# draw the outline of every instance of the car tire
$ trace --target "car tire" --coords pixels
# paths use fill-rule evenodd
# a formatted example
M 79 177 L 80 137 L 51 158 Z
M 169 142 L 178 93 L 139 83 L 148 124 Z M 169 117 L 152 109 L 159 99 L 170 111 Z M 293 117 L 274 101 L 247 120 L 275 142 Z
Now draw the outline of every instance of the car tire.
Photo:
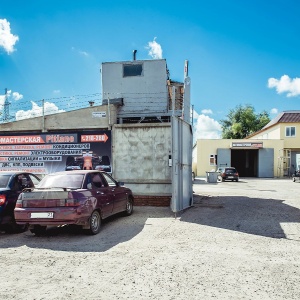
M 95 235 L 99 233 L 101 228 L 101 217 L 99 212 L 95 210 L 91 215 L 89 219 L 89 225 L 90 227 L 87 232 L 90 235 Z
M 296 178 L 294 176 L 292 180 L 294 183 L 296 180 Z
M 133 200 L 130 196 L 127 200 L 126 206 L 126 210 L 124 211 L 124 215 L 126 216 L 130 216 L 133 212 Z
M 40 236 L 44 234 L 45 234 L 47 227 L 48 226 L 34 225 L 34 226 L 31 230 L 30 228 L 30 232 L 36 235 L 36 236 Z

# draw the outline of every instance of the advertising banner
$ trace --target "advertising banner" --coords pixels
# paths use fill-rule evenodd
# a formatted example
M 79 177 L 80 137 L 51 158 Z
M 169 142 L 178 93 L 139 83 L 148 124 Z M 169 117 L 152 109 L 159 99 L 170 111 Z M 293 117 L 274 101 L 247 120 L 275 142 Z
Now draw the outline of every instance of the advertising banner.
M 25 171 L 37 174 L 46 174 L 58 171 L 80 169 L 98 169 L 111 173 L 111 131 L 91 131 L 72 133 L 52 133 L 32 134 L 6 135 L 0 135 L 0 171 Z

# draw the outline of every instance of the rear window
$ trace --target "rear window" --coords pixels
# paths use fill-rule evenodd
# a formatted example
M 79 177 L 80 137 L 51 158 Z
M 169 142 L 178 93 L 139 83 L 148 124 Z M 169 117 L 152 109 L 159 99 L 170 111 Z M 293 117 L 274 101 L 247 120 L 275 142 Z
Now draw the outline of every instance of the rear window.
M 78 189 L 82 187 L 82 183 L 84 178 L 84 174 L 69 174 L 71 175 L 63 174 L 64 175 L 58 174 L 60 175 L 48 175 L 42 180 L 38 186 L 40 188 L 52 188 L 56 187 L 65 188 L 69 188 Z
M 9 175 L 1 175 L 0 178 L 0 188 L 6 188 L 8 184 L 9 180 L 11 176 Z
M 226 169 L 226 171 L 224 172 L 229 173 L 236 173 L 237 172 L 236 169 L 230 168 L 231 169 Z

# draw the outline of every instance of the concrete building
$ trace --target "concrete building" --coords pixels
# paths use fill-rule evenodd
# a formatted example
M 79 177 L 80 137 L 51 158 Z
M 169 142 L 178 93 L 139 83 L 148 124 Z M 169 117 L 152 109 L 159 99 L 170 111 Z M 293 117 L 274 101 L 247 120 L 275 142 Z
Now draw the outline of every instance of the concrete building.
M 170 122 L 171 115 L 181 116 L 183 104 L 183 83 L 175 82 L 171 80 L 165 59 L 149 60 L 135 60 L 135 56 L 133 61 L 115 62 L 108 62 L 102 63 L 102 94 L 103 104 L 117 104 L 118 108 L 117 123 L 121 124 L 126 123 L 141 123 Z M 175 110 L 172 106 L 172 88 L 175 87 Z
M 94 167 L 100 166 L 102 157 L 110 158 L 112 175 L 118 180 L 123 182 L 134 191 L 137 203 L 144 205 L 169 205 L 173 192 L 172 188 L 173 168 L 178 171 L 177 165 L 191 174 L 191 146 L 174 151 L 172 124 L 172 118 L 181 116 L 183 112 L 184 92 L 184 83 L 172 81 L 169 76 L 166 60 L 135 60 L 135 55 L 133 61 L 105 63 L 101 65 L 101 73 L 103 100 L 101 106 L 91 106 L 87 103 L 88 107 L 83 109 L 38 117 L 14 122 L 0 124 L 0 149 L 6 151 L 1 154 L 0 170 L 15 169 L 29 170 L 34 173 L 44 174 L 78 166 L 78 157 L 89 155 L 95 157 Z M 185 145 L 190 145 L 185 139 L 189 137 L 180 130 L 177 137 Z M 190 156 L 190 163 L 183 164 L 177 160 L 178 156 L 184 157 L 185 162 Z M 179 191 L 188 191 L 186 186 Z M 38 145 L 33 141 L 38 141 L 43 145 Z M 190 192 L 187 197 L 193 197 Z M 180 129 L 183 125 L 176 125 Z M 192 203 L 189 198 L 187 202 Z
M 264 128 L 242 140 L 224 139 L 206 140 L 208 139 L 198 139 L 193 148 L 193 170 L 197 176 L 206 176 L 206 172 L 214 170 L 222 166 L 231 166 L 236 167 L 241 177 L 277 177 L 290 176 L 295 170 L 300 168 L 300 139 L 297 135 L 300 131 L 300 111 L 286 111 L 281 113 L 267 124 Z

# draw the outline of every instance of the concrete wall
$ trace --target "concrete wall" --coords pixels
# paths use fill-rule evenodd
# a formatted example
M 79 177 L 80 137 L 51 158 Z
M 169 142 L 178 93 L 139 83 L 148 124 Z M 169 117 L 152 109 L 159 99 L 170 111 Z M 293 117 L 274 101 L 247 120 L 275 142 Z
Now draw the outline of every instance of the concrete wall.
M 233 142 L 244 143 L 242 142 L 248 143 L 252 142 L 256 143 L 259 141 L 256 139 L 247 139 L 243 140 L 237 139 L 214 139 L 216 140 L 210 139 L 198 139 L 196 147 L 197 151 L 197 159 L 194 160 L 196 163 L 197 168 L 196 173 L 197 176 L 205 177 L 207 171 L 216 170 L 217 166 L 210 165 L 210 155 L 217 155 L 217 149 L 220 148 L 226 149 L 230 149 Z M 263 140 L 262 142 L 264 148 L 274 148 L 274 177 L 278 176 L 278 157 L 280 154 L 280 150 L 284 148 L 284 140 Z
M 85 129 L 105 129 L 109 128 L 109 125 L 116 123 L 117 115 L 117 109 L 114 105 L 110 105 L 110 110 L 108 110 L 108 105 L 103 105 L 101 106 L 95 106 L 73 111 L 48 115 L 44 117 L 38 117 L 29 119 L 6 123 L 0 124 L 0 132 L 5 132 L 38 131 L 40 132 L 45 131 L 72 130 Z M 104 117 L 95 117 L 104 114 Z
M 161 113 L 168 111 L 167 73 L 166 60 L 162 59 L 163 60 L 148 60 L 117 62 L 110 62 L 102 63 L 102 87 L 103 99 L 123 98 L 124 106 L 119 107 L 118 117 L 129 116 L 127 115 L 135 116 L 152 115 L 158 112 Z M 139 76 L 135 76 L 123 77 L 123 65 L 129 65 L 142 64 L 143 68 L 143 73 Z
M 127 186 L 131 188 L 135 195 L 171 195 L 171 167 L 169 167 L 169 156 L 171 153 L 171 123 L 156 123 L 154 124 L 122 124 L 114 125 L 112 134 L 113 146 L 112 152 L 113 160 L 113 175 L 117 180 L 125 182 Z

